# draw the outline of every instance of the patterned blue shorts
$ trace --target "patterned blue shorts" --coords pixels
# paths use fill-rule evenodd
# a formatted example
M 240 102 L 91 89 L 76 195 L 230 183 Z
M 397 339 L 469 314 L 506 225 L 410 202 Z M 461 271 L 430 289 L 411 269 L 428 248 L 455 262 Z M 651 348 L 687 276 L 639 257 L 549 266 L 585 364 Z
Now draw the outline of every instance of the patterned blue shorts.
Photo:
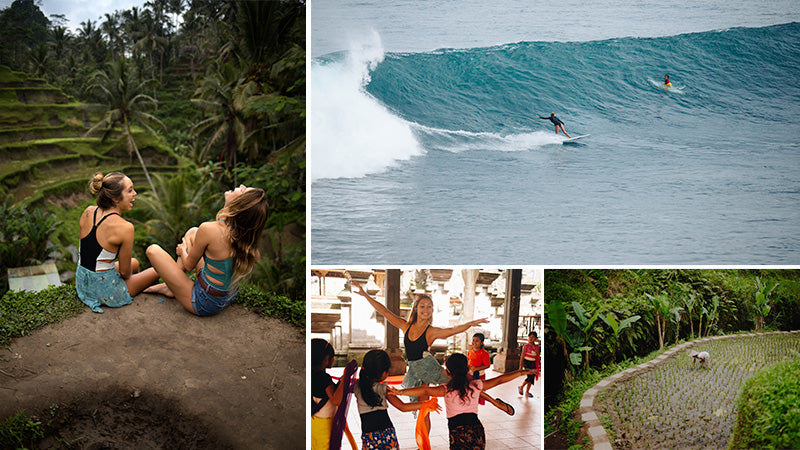
M 76 289 L 80 299 L 95 312 L 102 313 L 103 311 L 99 306 L 119 307 L 127 305 L 132 303 L 132 298 L 129 293 L 124 280 L 116 269 L 112 269 L 104 272 L 96 272 L 89 270 L 79 264 L 76 273 Z
M 362 445 L 363 450 L 373 450 L 398 449 L 399 447 L 395 429 L 392 427 L 367 433 L 361 435 Z

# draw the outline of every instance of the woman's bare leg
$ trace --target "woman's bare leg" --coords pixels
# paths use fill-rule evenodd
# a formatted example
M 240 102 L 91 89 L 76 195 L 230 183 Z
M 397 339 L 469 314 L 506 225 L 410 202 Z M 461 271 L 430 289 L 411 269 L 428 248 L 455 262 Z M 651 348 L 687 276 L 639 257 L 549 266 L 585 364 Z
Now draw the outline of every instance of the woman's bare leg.
M 159 276 L 151 267 L 142 272 L 138 273 L 137 272 L 140 266 L 139 260 L 135 258 L 131 258 L 131 264 L 132 274 L 128 279 L 124 280 L 128 289 L 129 293 L 132 297 L 142 292 L 146 288 L 150 286 L 158 280 Z M 116 270 L 119 271 L 119 261 L 115 261 Z
M 151 267 L 141 272 L 132 274 L 125 282 L 131 296 L 134 296 L 142 292 L 158 280 L 159 276 L 155 269 Z
M 428 435 L 430 435 L 431 424 L 430 420 L 430 416 L 428 415 L 424 419 L 427 432 Z M 423 396 L 418 397 L 418 402 L 422 402 L 426 401 L 430 399 L 430 397 L 426 395 L 421 395 Z M 427 387 L 430 385 L 426 383 L 427 384 L 422 384 L 419 386 L 423 387 Z
M 185 309 L 190 312 L 195 313 L 191 303 L 192 291 L 194 283 L 184 272 L 182 267 L 164 250 L 160 246 L 153 244 L 147 248 L 146 253 L 153 267 L 158 274 L 164 281 L 169 289 Z

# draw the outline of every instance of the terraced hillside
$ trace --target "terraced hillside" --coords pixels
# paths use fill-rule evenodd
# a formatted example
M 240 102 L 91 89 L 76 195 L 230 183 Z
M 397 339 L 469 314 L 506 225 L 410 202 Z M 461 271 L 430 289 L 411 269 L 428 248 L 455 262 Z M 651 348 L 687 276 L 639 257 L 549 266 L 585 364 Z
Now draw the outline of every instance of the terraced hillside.
M 87 192 L 87 183 L 93 173 L 117 170 L 126 173 L 140 191 L 148 188 L 142 169 L 135 156 L 129 155 L 123 140 L 116 135 L 102 143 L 99 137 L 86 137 L 86 131 L 100 119 L 101 111 L 88 105 L 73 101 L 56 88 L 49 86 L 44 80 L 30 78 L 25 73 L 15 72 L 4 66 L 0 66 L 0 196 L 13 195 L 15 203 L 35 204 Z M 179 161 L 162 140 L 147 131 L 133 131 L 136 142 L 150 172 L 173 171 Z

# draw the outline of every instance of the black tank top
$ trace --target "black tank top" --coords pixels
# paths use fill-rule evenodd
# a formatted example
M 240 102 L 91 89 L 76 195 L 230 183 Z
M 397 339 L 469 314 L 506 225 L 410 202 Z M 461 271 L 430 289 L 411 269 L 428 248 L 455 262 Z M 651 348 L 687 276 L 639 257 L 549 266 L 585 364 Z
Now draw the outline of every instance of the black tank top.
M 426 333 L 430 325 L 427 326 L 422 334 L 417 340 L 411 341 L 409 337 L 409 331 L 411 327 L 410 325 L 404 334 L 404 342 L 406 355 L 408 361 L 412 361 L 422 359 L 424 350 L 425 352 L 428 348 Z
M 102 218 L 99 222 L 95 224 L 96 216 L 98 208 L 96 208 L 94 212 L 92 230 L 84 238 L 80 239 L 79 253 L 80 257 L 80 264 L 88 270 L 95 271 L 98 258 L 104 250 L 97 240 L 96 232 L 98 227 L 104 220 L 112 215 L 120 215 L 117 213 L 111 213 Z M 113 256 L 116 257 L 116 252 Z

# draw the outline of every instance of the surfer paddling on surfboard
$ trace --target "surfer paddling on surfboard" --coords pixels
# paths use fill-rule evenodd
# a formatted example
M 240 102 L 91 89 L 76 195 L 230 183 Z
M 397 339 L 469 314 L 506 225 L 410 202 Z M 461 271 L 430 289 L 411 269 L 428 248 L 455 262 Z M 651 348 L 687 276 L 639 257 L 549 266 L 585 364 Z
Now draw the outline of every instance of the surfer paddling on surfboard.
M 539 116 L 540 119 L 550 120 L 555 126 L 555 133 L 558 134 L 559 130 L 560 129 L 568 138 L 572 137 L 565 131 L 564 126 L 564 122 L 559 119 L 555 116 L 553 112 L 552 111 L 549 117 L 545 117 Z
M 672 87 L 672 85 L 669 79 L 668 75 L 665 75 L 664 80 L 664 86 L 667 87 Z

